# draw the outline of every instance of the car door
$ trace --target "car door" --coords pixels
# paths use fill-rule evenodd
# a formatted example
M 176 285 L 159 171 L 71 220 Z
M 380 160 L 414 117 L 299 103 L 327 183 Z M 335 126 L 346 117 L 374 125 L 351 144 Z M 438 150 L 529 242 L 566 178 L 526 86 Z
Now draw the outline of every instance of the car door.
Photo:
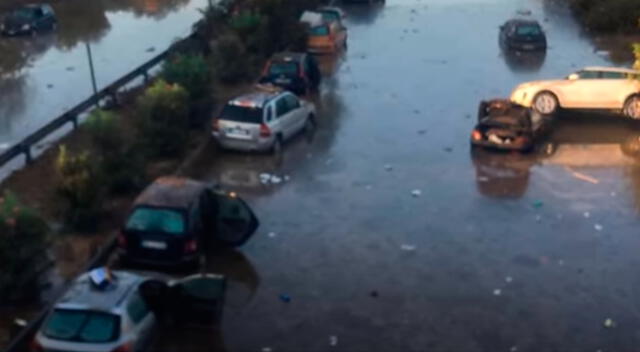
M 288 124 L 287 119 L 289 112 L 289 107 L 285 98 L 285 95 L 282 95 L 275 99 L 277 100 L 274 102 L 275 110 L 275 118 L 272 123 L 272 130 L 276 133 L 282 134 L 283 139 L 288 139 L 288 131 L 287 126 Z
M 628 77 L 624 72 L 605 72 L 607 71 L 601 73 L 600 84 L 596 87 L 597 91 L 593 93 L 598 95 L 598 108 L 611 109 L 621 109 L 627 97 L 637 91 L 635 88 L 636 82 Z
M 563 107 L 570 108 L 593 108 L 598 106 L 600 98 L 597 96 L 598 87 L 601 82 L 598 71 L 580 71 L 575 74 L 577 74 L 576 79 L 567 79 L 558 83 L 554 88 L 559 96 Z
M 214 236 L 215 240 L 220 244 L 232 247 L 240 246 L 247 242 L 259 226 L 259 222 L 252 210 L 246 203 L 233 192 L 228 193 L 218 190 L 211 190 L 208 194 L 210 194 L 212 207 L 211 213 Z
M 134 351 L 145 351 L 151 342 L 154 330 L 156 326 L 156 320 L 154 314 L 151 314 L 152 311 L 147 303 L 137 291 L 132 294 L 126 306 L 126 313 L 132 325 L 132 329 L 131 333 L 135 336 L 135 340 Z

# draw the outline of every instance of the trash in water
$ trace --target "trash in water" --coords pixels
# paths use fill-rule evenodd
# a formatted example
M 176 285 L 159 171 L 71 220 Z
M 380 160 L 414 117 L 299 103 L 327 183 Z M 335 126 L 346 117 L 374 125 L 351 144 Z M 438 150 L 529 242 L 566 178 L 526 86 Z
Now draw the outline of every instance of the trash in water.
M 330 343 L 329 341 L 330 346 L 336 346 L 338 344 L 338 340 L 337 336 L 330 336 L 329 339 Z
M 590 218 L 590 212 L 584 212 L 583 216 L 586 218 Z
M 571 173 L 574 177 L 580 180 L 594 184 L 599 184 L 600 182 L 599 180 L 595 178 L 585 174 L 575 171 L 567 166 L 566 170 Z
M 155 47 L 150 47 L 146 49 L 146 52 L 154 52 L 156 50 Z
M 416 189 L 411 192 L 412 196 L 416 198 L 421 196 L 422 192 L 420 191 L 422 190 Z
M 284 177 L 284 181 L 286 182 L 290 181 L 290 176 L 289 175 L 285 175 Z
M 465 117 L 466 119 L 470 119 L 471 118 L 471 114 L 466 114 Z
M 268 237 L 273 238 L 274 238 L 278 235 L 274 232 L 270 232 L 268 235 Z
M 513 278 L 509 276 L 508 276 L 506 277 L 505 278 L 505 282 L 510 283 L 513 281 Z
M 279 297 L 282 302 L 287 303 L 291 302 L 291 297 L 289 295 L 285 294 L 281 294 Z
M 601 231 L 605 228 L 600 224 L 595 224 L 594 227 L 595 230 L 597 231 Z
M 614 328 L 616 326 L 616 322 L 609 318 L 605 320 L 603 325 L 604 325 L 605 328 Z
M 52 84 L 47 84 L 47 88 L 50 89 L 54 87 L 54 85 Z
M 444 150 L 446 152 L 452 152 L 453 150 L 453 148 L 451 147 L 445 147 Z
M 543 207 L 544 203 L 544 202 L 540 200 L 537 200 L 533 202 L 532 206 L 537 209 L 539 209 L 539 208 Z
M 388 165 L 384 165 L 384 169 L 387 171 L 392 171 L 393 169 L 393 167 L 391 165 L 387 164 Z
M 75 70 L 76 69 L 72 66 L 68 66 L 70 67 L 66 67 L 66 71 L 70 71 L 70 72 Z
M 403 251 L 413 251 L 417 248 L 416 247 L 415 245 L 404 244 L 400 246 Z
M 266 173 L 263 173 L 259 175 L 259 176 L 261 183 L 266 184 L 268 183 L 271 177 L 271 175 Z
M 374 290 L 370 292 L 370 296 L 375 298 L 379 296 L 379 293 L 375 290 Z
M 540 223 L 542 219 L 543 218 L 539 215 L 537 215 L 536 218 L 536 222 Z
M 493 291 L 493 295 L 498 296 L 500 296 L 502 292 L 501 289 L 496 289 Z
M 268 347 L 263 347 L 261 351 L 264 352 L 271 352 L 273 351 L 272 348 Z
M 270 182 L 274 184 L 278 184 L 282 182 L 282 178 L 281 178 L 277 176 L 273 175 L 270 180 Z
M 272 175 L 267 173 L 263 173 L 259 175 L 260 181 L 263 184 L 278 184 L 282 182 L 284 180 L 280 177 L 275 175 Z M 288 176 L 285 176 L 286 181 Z
M 428 131 L 424 129 L 421 130 L 420 131 L 419 129 L 418 134 L 422 135 L 426 133 Z

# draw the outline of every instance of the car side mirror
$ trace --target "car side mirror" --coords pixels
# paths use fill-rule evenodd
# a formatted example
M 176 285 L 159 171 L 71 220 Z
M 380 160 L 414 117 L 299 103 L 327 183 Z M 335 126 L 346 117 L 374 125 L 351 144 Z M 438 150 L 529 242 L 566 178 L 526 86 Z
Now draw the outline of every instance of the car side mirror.
M 573 73 L 566 77 L 568 78 L 565 79 L 569 80 L 574 81 L 572 80 L 577 80 L 579 79 L 579 75 L 577 73 Z

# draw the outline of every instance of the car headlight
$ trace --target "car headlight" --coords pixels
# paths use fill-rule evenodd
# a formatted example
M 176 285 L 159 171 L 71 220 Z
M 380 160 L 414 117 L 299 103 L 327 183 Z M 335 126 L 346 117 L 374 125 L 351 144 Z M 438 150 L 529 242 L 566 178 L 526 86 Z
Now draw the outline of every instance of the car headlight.
M 29 24 L 24 24 L 21 28 L 22 30 L 27 31 L 31 29 L 29 28 L 31 28 Z

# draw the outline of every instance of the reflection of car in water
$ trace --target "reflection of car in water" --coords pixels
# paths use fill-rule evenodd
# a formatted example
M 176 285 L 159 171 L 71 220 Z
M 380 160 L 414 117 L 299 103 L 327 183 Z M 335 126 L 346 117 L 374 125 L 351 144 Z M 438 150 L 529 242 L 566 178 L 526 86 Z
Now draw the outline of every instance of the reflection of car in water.
M 471 154 L 476 173 L 476 183 L 478 191 L 485 196 L 495 198 L 520 198 L 525 194 L 528 187 L 530 173 L 530 169 L 535 163 L 536 157 L 533 155 L 495 153 L 490 150 L 480 149 L 472 149 Z
M 506 51 L 546 51 L 547 45 L 546 35 L 537 21 L 520 19 L 513 19 L 508 21 L 503 25 L 500 28 L 499 40 L 501 48 Z
M 42 31 L 47 31 L 55 29 L 57 25 L 57 21 L 53 10 L 50 5 L 43 4 L 39 5 L 27 5 L 12 12 L 6 16 L 0 25 L 0 33 L 11 36 L 25 34 L 35 34 Z
M 621 111 L 625 116 L 640 120 L 640 71 L 621 68 L 595 67 L 588 67 L 570 75 L 564 80 L 537 81 L 524 83 L 515 88 L 511 95 L 511 100 L 523 106 L 532 108 L 539 113 L 548 115 L 556 113 L 560 108 L 573 109 L 592 109 Z
M 546 51 L 529 51 L 531 52 L 513 51 L 508 50 L 503 52 L 503 57 L 508 67 L 514 72 L 534 72 L 539 70 L 543 65 L 545 61 L 546 57 Z
M 511 102 L 507 100 L 497 99 L 489 101 L 481 101 L 478 114 L 478 122 L 473 131 L 471 137 L 471 142 L 473 146 L 505 150 L 529 151 L 533 148 L 536 140 L 547 128 L 550 123 L 550 119 L 534 112 L 529 109 L 517 104 Z
M 640 156 L 640 126 L 634 121 L 610 119 L 600 119 L 596 116 L 584 114 L 561 117 L 555 125 L 547 141 L 546 153 L 541 154 L 540 162 L 544 164 L 551 164 L 575 167 L 604 167 L 633 165 L 637 164 Z

